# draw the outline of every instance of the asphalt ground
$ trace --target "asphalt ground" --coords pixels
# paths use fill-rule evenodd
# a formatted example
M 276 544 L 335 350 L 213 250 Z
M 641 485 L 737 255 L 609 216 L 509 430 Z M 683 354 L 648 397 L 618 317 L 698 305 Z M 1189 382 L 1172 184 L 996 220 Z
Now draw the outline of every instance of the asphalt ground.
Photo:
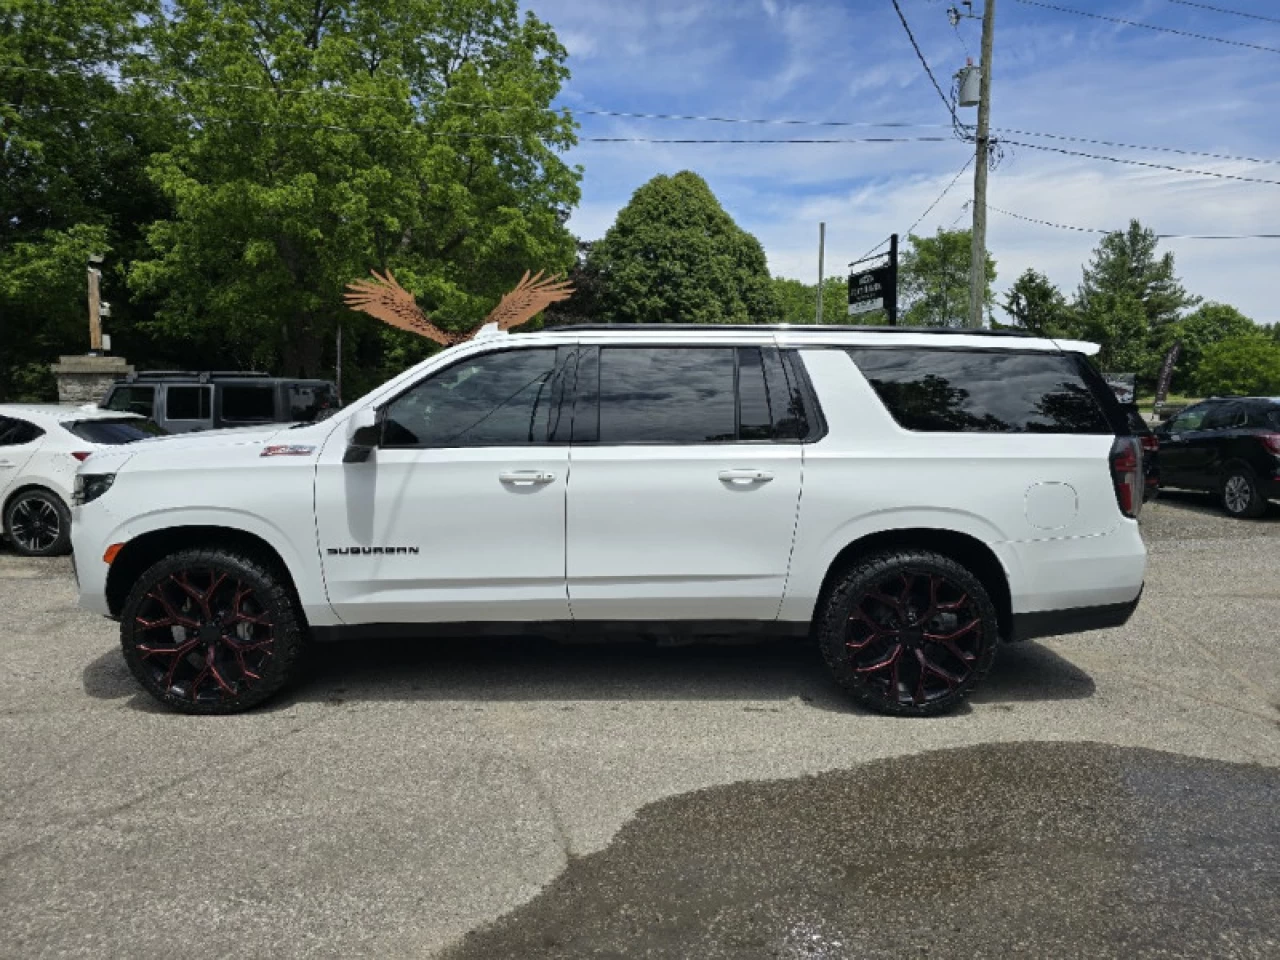
M 306 680 L 280 702 L 245 716 L 197 719 L 164 712 L 139 690 L 119 659 L 114 624 L 77 610 L 68 562 L 0 559 L 0 955 L 15 957 L 471 957 L 1257 956 L 1280 956 L 1280 541 L 1280 508 L 1258 521 L 1229 521 L 1202 497 L 1171 494 L 1148 506 L 1142 519 L 1152 555 L 1147 590 L 1136 617 L 1122 629 L 1005 647 L 984 687 L 958 715 L 926 721 L 877 717 L 851 707 L 829 681 L 815 651 L 804 646 L 560 646 L 535 641 L 375 642 L 320 648 Z

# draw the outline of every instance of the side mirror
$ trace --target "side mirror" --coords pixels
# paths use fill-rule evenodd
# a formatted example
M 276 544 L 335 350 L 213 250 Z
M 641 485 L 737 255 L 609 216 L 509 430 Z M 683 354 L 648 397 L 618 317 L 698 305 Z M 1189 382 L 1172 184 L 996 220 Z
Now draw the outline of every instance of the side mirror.
M 363 408 L 355 413 L 348 422 L 347 430 L 348 442 L 343 459 L 343 463 L 355 463 L 367 461 L 373 449 L 378 446 L 381 435 L 381 425 L 378 420 L 377 412 L 371 408 Z

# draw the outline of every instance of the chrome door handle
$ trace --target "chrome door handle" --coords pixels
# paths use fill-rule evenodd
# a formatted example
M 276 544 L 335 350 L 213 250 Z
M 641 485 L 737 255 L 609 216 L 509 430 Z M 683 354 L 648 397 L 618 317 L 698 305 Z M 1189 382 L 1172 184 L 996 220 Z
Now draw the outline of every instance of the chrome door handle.
M 722 482 L 743 484 L 750 483 L 766 483 L 775 478 L 773 473 L 757 469 L 726 469 L 719 472 L 718 477 Z
M 555 481 L 555 474 L 549 472 L 533 470 L 525 470 L 521 471 L 506 471 L 499 473 L 499 480 L 503 483 L 522 485 L 539 484 L 546 484 Z

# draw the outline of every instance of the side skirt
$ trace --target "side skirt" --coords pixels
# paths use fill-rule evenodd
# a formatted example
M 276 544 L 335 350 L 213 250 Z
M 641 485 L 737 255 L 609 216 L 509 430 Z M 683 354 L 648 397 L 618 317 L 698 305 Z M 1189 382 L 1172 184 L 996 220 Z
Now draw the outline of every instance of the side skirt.
M 647 641 L 667 645 L 712 641 L 745 643 L 780 638 L 803 638 L 809 634 L 809 623 L 800 621 L 599 621 L 483 622 L 474 621 L 446 623 L 389 623 L 312 627 L 311 637 L 318 642 L 378 639 L 486 637 L 504 637 L 535 636 L 576 643 L 598 643 Z

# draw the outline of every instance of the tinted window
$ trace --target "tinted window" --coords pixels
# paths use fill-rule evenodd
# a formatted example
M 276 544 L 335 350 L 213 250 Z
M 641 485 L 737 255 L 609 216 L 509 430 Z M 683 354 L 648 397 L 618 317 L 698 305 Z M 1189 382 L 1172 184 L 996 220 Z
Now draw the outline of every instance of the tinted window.
M 211 387 L 203 386 L 168 386 L 166 390 L 166 418 L 170 420 L 211 420 Z
M 666 443 L 675 444 L 735 441 L 736 437 L 735 380 L 735 348 L 604 348 L 600 350 L 599 442 L 604 443 Z
M 1169 430 L 1174 433 L 1194 431 L 1200 428 L 1210 410 L 1210 406 L 1201 405 L 1187 409 L 1180 413 L 1169 422 Z
M 222 389 L 222 418 L 229 422 L 270 422 L 275 420 L 275 387 L 271 385 L 224 385 Z
M 383 442 L 384 446 L 507 446 L 546 442 L 556 350 L 539 348 L 488 354 L 463 360 L 420 383 L 389 405 L 384 422 Z
M 1210 406 L 1199 428 L 1206 430 L 1218 429 L 1227 429 L 1242 425 L 1245 418 L 1243 407 L 1237 403 L 1221 403 Z
M 148 417 L 153 416 L 153 410 L 155 391 L 154 386 L 120 386 L 113 390 L 104 407 L 110 410 L 134 413 Z
M 150 421 L 142 420 L 102 420 L 81 421 L 64 425 L 67 430 L 79 438 L 91 443 L 109 445 L 115 445 L 128 443 L 154 436 L 165 435 L 166 431 Z
M 933 432 L 959 432 L 1109 434 L 1113 432 L 1073 358 L 1059 354 L 927 349 L 879 349 L 857 348 L 848 351 L 898 423 L 909 430 Z
M 289 406 L 289 416 L 292 420 L 309 422 L 315 420 L 322 411 L 337 408 L 336 390 L 331 384 L 294 384 L 288 385 L 287 391 Z
M 32 442 L 42 436 L 44 431 L 30 422 L 16 418 L 0 417 L 0 446 L 17 446 Z

